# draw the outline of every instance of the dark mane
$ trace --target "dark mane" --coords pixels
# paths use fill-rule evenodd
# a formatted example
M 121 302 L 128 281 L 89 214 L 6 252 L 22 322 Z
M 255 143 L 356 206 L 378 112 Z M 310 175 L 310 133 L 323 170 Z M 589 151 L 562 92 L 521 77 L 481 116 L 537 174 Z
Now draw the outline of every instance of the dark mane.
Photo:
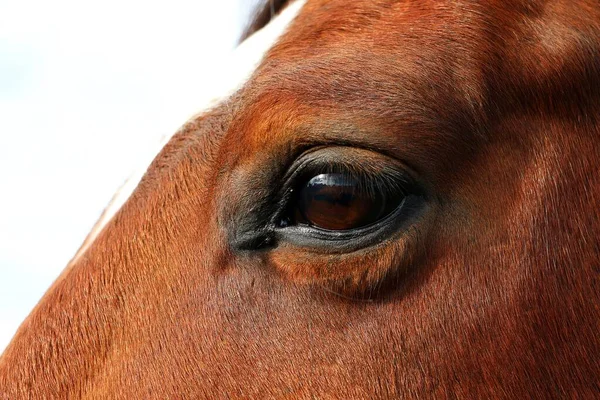
M 246 26 L 239 40 L 240 43 L 247 39 L 251 35 L 265 26 L 291 2 L 288 0 L 260 0 Z

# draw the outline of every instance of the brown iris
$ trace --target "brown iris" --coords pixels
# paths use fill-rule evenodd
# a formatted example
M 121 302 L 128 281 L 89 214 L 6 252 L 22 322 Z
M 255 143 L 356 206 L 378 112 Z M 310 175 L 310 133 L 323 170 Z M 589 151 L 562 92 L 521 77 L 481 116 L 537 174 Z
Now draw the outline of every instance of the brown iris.
M 365 226 L 375 222 L 388 214 L 398 205 L 399 201 L 394 201 L 390 204 L 388 197 L 384 190 L 373 188 L 367 191 L 358 179 L 348 174 L 338 173 L 328 173 L 315 176 L 308 181 L 300 191 L 295 212 L 296 222 L 309 225 L 328 230 L 347 230 Z

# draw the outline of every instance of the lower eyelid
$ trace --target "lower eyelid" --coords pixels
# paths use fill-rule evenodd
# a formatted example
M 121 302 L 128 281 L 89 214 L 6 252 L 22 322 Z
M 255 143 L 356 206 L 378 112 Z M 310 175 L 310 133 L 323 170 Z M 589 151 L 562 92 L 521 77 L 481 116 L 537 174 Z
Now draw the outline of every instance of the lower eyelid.
M 304 234 L 293 229 L 285 234 L 283 228 L 278 234 L 279 244 L 266 254 L 271 267 L 281 271 L 284 277 L 298 284 L 308 284 L 319 291 L 323 289 L 351 300 L 360 299 L 364 296 L 380 298 L 398 287 L 399 277 L 416 270 L 419 266 L 420 254 L 427 249 L 428 232 L 435 217 L 435 204 L 428 204 L 425 198 L 421 198 L 422 202 L 411 200 L 404 209 L 407 213 L 407 218 L 395 219 L 384 230 L 375 230 L 366 242 L 359 235 L 353 240 L 347 237 L 342 240 L 310 241 L 299 240 L 299 236 L 294 237 L 295 233 Z
M 314 252 L 327 254 L 334 253 L 345 253 L 355 251 L 382 243 L 405 231 L 420 218 L 424 215 L 427 209 L 427 203 L 424 197 L 419 195 L 408 195 L 397 208 L 397 209 L 381 220 L 369 226 L 346 231 L 329 231 L 307 226 L 294 226 L 275 228 L 274 233 L 278 243 L 285 243 Z

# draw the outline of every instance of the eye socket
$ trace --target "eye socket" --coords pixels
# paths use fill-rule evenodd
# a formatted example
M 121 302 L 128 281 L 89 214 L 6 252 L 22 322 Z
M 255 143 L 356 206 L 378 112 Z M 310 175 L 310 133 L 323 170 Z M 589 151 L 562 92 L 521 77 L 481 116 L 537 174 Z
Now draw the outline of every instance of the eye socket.
M 337 231 L 349 230 L 364 227 L 375 223 L 388 215 L 402 204 L 405 194 L 398 190 L 392 190 L 387 186 L 376 180 L 368 182 L 366 177 L 355 176 L 348 173 L 323 173 L 312 177 L 300 188 L 294 208 L 294 220 L 296 224 L 302 224 L 326 230 Z

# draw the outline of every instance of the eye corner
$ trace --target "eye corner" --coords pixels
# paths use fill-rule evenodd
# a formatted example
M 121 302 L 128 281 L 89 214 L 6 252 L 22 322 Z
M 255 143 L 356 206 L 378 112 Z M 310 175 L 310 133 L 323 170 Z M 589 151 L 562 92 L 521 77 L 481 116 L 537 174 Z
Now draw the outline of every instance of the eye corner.
M 235 251 L 255 251 L 268 249 L 274 247 L 276 244 L 275 236 L 272 230 L 267 229 L 263 230 L 260 230 L 239 234 L 229 242 Z

